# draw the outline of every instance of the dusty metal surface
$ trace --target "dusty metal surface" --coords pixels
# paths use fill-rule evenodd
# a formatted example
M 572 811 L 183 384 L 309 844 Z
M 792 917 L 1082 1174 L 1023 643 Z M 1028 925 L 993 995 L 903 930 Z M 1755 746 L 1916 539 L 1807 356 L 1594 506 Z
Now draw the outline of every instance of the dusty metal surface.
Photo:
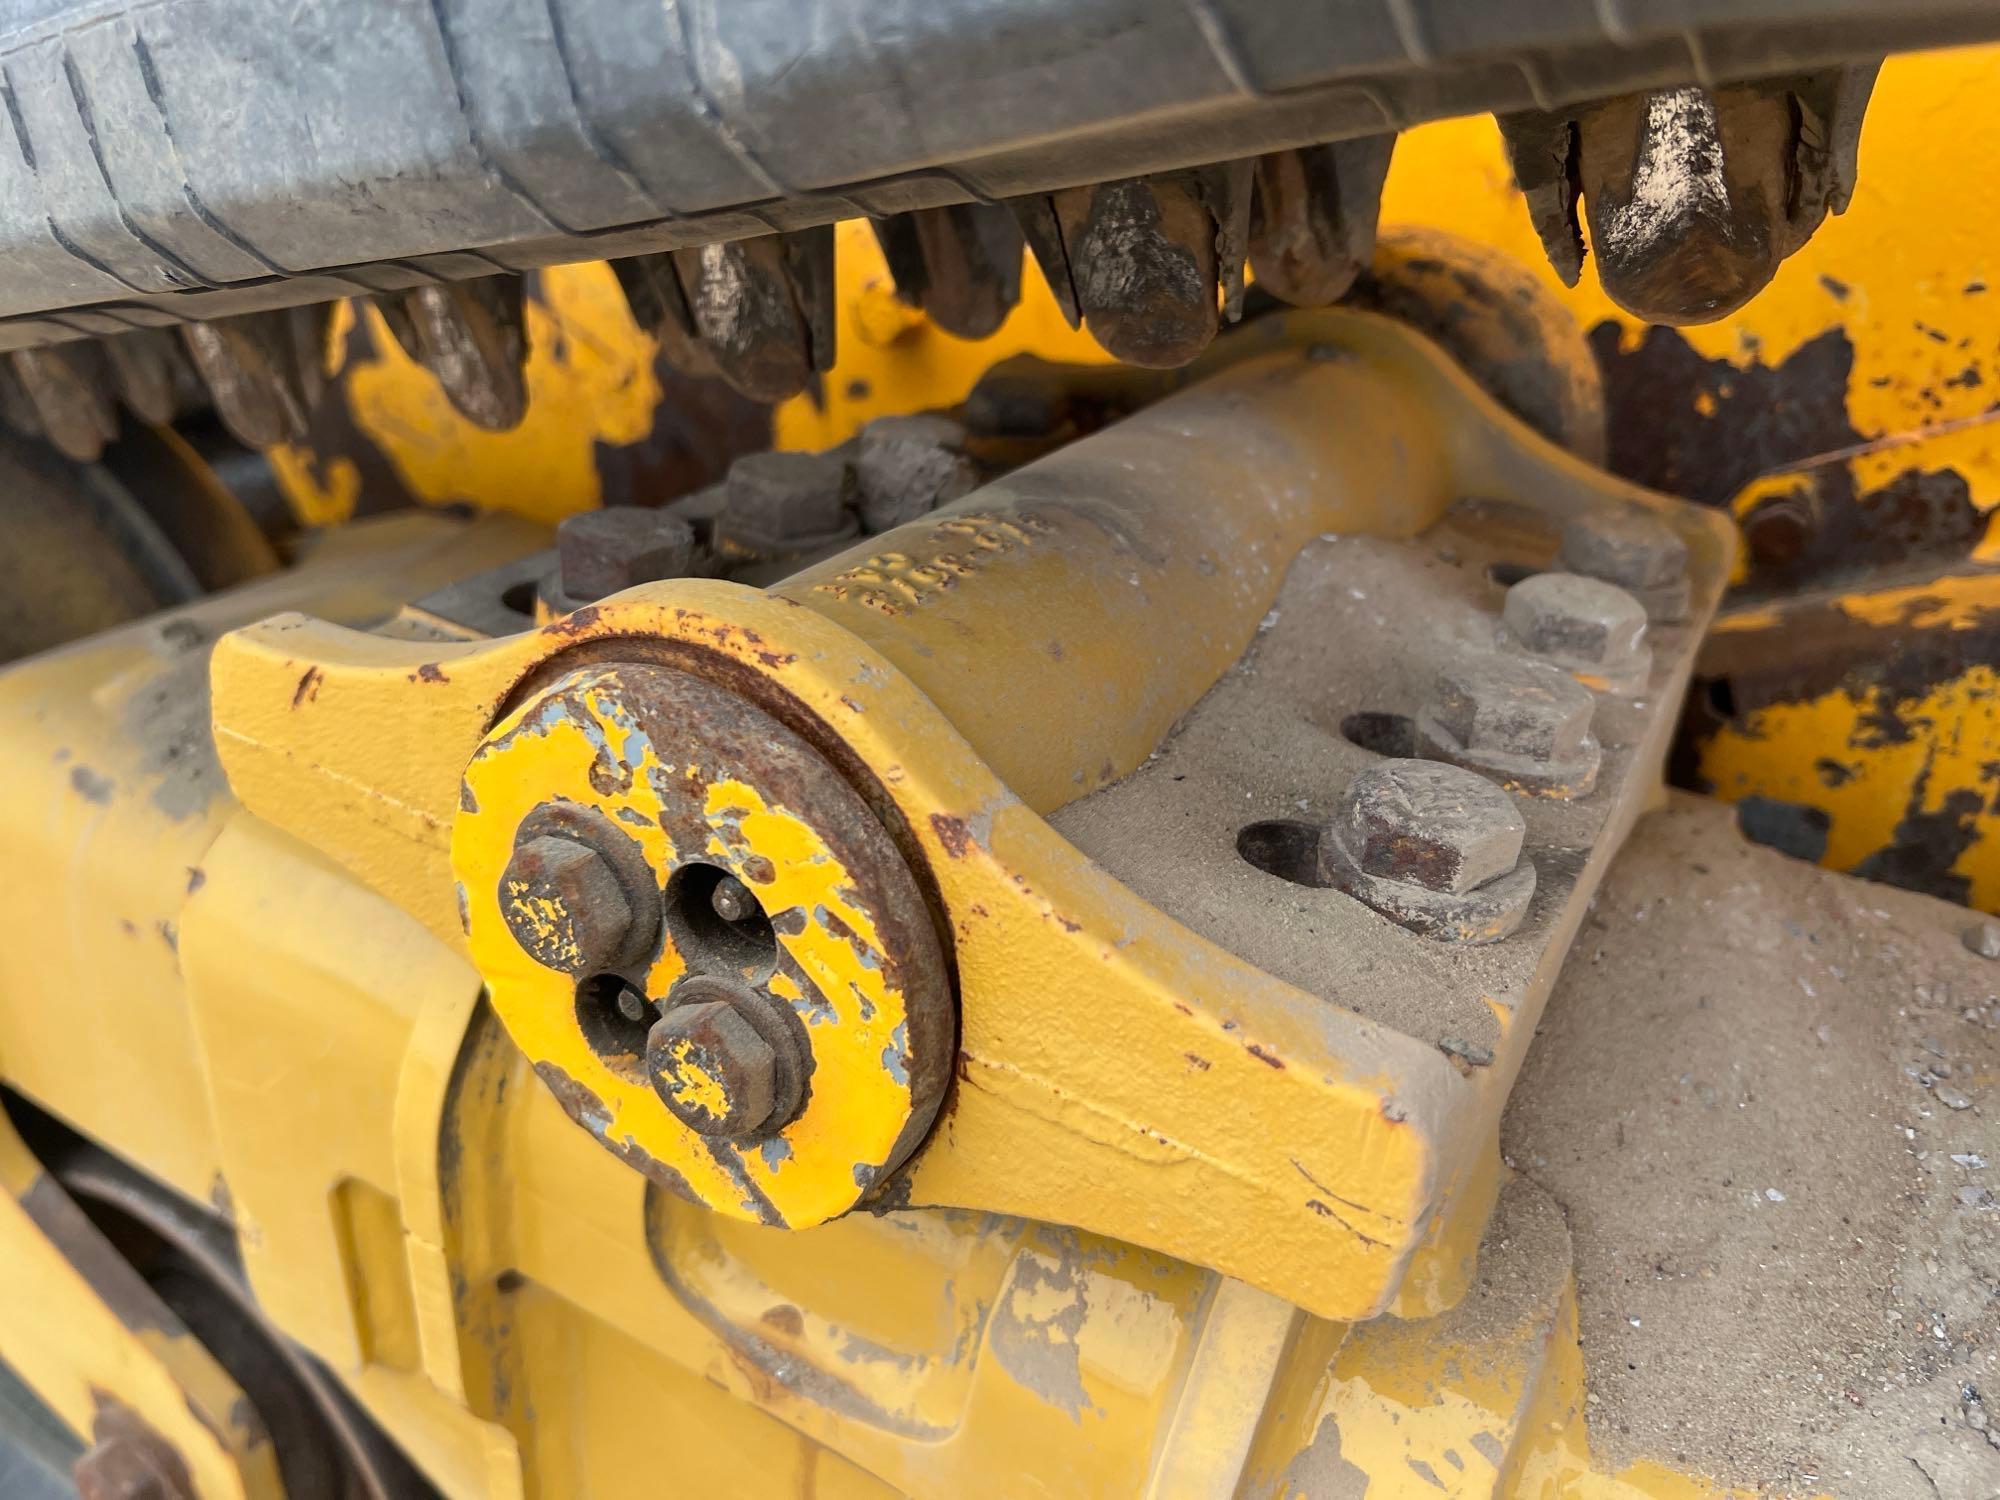
M 1401 543 L 1356 536 L 1321 538 L 1300 553 L 1252 650 L 1181 723 L 1155 756 L 1129 778 L 1054 813 L 1053 826 L 1127 885 L 1202 935 L 1300 987 L 1434 1044 L 1452 1037 L 1490 1053 L 1505 1053 L 1507 1038 L 1526 1036 L 1589 886 L 1648 794 L 1678 705 L 1675 685 L 1691 667 L 1696 635 L 1684 626 L 1648 633 L 1657 656 L 1647 692 L 1628 700 L 1597 693 L 1591 723 L 1603 750 L 1597 790 L 1581 799 L 1517 798 L 1539 880 L 1525 927 L 1506 943 L 1476 949 L 1439 945 L 1404 932 L 1340 893 L 1280 880 L 1238 856 L 1238 835 L 1249 824 L 1276 819 L 1323 825 L 1351 777 L 1386 760 L 1344 734 L 1345 720 L 1366 711 L 1414 718 L 1442 667 L 1501 648 L 1498 592 L 1485 574 L 1490 564 L 1519 557 L 1535 514 L 1510 509 L 1500 525 L 1485 507 L 1461 507 L 1416 540 Z M 1719 556 L 1710 550 L 1705 589 L 1719 591 Z M 1560 521 L 1542 519 L 1544 545 L 1553 545 Z

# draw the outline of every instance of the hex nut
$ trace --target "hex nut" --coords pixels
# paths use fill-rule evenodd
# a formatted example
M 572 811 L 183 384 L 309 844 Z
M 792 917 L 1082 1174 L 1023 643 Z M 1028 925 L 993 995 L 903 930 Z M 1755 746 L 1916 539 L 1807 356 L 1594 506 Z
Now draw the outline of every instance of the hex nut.
M 706 1136 L 732 1138 L 753 1135 L 771 1119 L 776 1099 L 778 1062 L 774 1051 L 739 1009 L 724 999 L 675 1005 L 648 1033 L 646 1066 L 654 1088 L 671 1113 L 690 1128 Z
M 854 472 L 846 460 L 832 455 L 774 451 L 746 455 L 736 460 L 729 472 L 724 504 L 716 520 L 716 539 L 723 548 L 759 555 L 780 555 L 812 550 L 854 534 L 859 528 L 850 508 L 855 498 Z
M 1515 656 L 1480 654 L 1449 663 L 1438 672 L 1431 695 L 1414 720 L 1416 742 L 1420 755 L 1481 772 L 1509 790 L 1569 798 L 1587 794 L 1595 785 L 1602 750 L 1590 731 L 1596 700 L 1576 679 L 1551 663 Z
M 1560 670 L 1540 662 L 1495 654 L 1485 654 L 1454 661 L 1438 671 L 1428 709 L 1466 748 L 1498 751 L 1545 760 L 1567 759 L 1577 754 L 1588 737 L 1595 704 L 1589 692 Z
M 1563 531 L 1556 567 L 1622 587 L 1639 599 L 1651 619 L 1664 622 L 1685 619 L 1690 606 L 1687 545 L 1665 522 L 1633 505 L 1592 508 L 1570 519 Z
M 696 541 L 693 527 L 679 515 L 645 507 L 623 506 L 581 512 L 565 518 L 557 528 L 561 592 L 576 603 L 588 603 L 641 584 L 690 574 L 695 564 Z
M 607 969 L 631 933 L 633 912 L 613 867 L 600 853 L 578 840 L 545 834 L 520 843 L 501 878 L 499 902 L 506 924 L 524 951 L 546 967 L 580 978 Z
M 869 423 L 861 432 L 856 470 L 864 529 L 877 533 L 911 521 L 970 492 L 978 483 L 977 468 L 965 451 L 967 432 L 956 420 L 933 414 L 884 416 Z
M 1688 556 L 1684 541 L 1664 522 L 1632 506 L 1595 507 L 1571 518 L 1563 529 L 1558 560 L 1561 568 L 1630 589 L 1667 583 L 1686 573 Z
M 1477 773 L 1423 759 L 1394 759 L 1368 768 L 1350 781 L 1329 832 L 1355 866 L 1368 875 L 1444 893 L 1463 894 L 1516 868 L 1525 835 L 1525 822 L 1509 796 Z
M 1538 881 L 1534 864 L 1521 856 L 1525 825 L 1507 795 L 1475 772 L 1431 761 L 1391 760 L 1370 768 L 1351 781 L 1339 814 L 1319 842 L 1319 872 L 1322 882 L 1348 894 L 1404 928 L 1429 939 L 1468 944 L 1491 943 L 1514 932 L 1526 916 Z
M 1651 653 L 1644 641 L 1648 618 L 1644 607 L 1630 593 L 1611 584 L 1572 573 L 1550 572 L 1532 575 L 1509 587 L 1503 607 L 1503 621 L 1514 641 L 1529 652 L 1545 658 L 1585 679 L 1588 685 L 1619 693 L 1637 692 L 1650 674 Z

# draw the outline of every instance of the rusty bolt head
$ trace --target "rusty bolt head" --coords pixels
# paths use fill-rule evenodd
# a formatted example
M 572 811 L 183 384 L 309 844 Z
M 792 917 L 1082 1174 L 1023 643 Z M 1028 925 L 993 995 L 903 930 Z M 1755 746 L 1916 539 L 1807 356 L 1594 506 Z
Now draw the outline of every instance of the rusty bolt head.
M 1570 675 L 1549 664 L 1516 657 L 1486 654 L 1451 663 L 1438 673 L 1427 712 L 1466 749 L 1552 762 L 1572 760 L 1584 752 L 1595 705 L 1594 697 Z
M 1766 566 L 1780 566 L 1796 561 L 1807 549 L 1813 538 L 1817 518 L 1814 497 L 1804 484 L 1792 490 L 1769 495 L 1753 504 L 1741 521 L 1745 543 L 1753 561 Z
M 1505 623 L 1525 649 L 1572 668 L 1616 667 L 1628 662 L 1640 650 L 1648 618 L 1642 605 L 1627 592 L 1611 584 L 1572 573 L 1554 572 L 1532 575 L 1509 588 L 1502 611 Z
M 546 834 L 520 843 L 501 878 L 500 904 L 507 925 L 524 950 L 546 967 L 580 977 L 602 971 L 610 965 L 631 932 L 633 911 L 609 862 L 594 849 L 574 839 Z
M 746 455 L 732 465 L 728 475 L 725 505 L 718 519 L 718 530 L 725 538 L 755 550 L 794 547 L 836 538 L 852 524 L 848 511 L 854 488 L 852 470 L 845 460 L 828 455 L 773 451 Z
M 756 1133 L 773 1117 L 778 1087 L 778 1059 L 772 1047 L 737 1007 L 722 999 L 677 1005 L 649 1031 L 646 1064 L 654 1087 L 673 1115 L 701 1135 L 738 1138 Z
M 577 513 L 564 519 L 558 527 L 557 538 L 562 592 L 577 604 L 594 601 L 640 584 L 687 575 L 694 566 L 695 538 L 691 524 L 679 516 L 643 507 L 617 507 Z
M 967 434 L 962 424 L 937 414 L 885 416 L 869 423 L 862 431 L 856 467 L 864 526 L 871 532 L 880 532 L 915 519 L 970 492 L 977 485 L 977 469 L 964 450 Z
M 193 1491 L 183 1462 L 166 1441 L 147 1431 L 108 1436 L 82 1455 L 72 1468 L 72 1478 L 80 1500 L 193 1500 Z
M 1685 575 L 1688 559 L 1686 544 L 1670 527 L 1656 517 L 1629 505 L 1589 509 L 1571 519 L 1564 527 L 1557 561 L 1560 568 L 1636 591 L 1671 584 Z
M 1074 420 L 1074 395 L 1064 383 L 1065 370 L 1035 363 L 1023 368 L 1010 368 L 1003 363 L 982 376 L 960 408 L 970 429 L 987 437 L 1049 438 Z
M 1520 861 L 1526 823 L 1509 796 L 1477 773 L 1433 761 L 1396 758 L 1368 768 L 1350 781 L 1329 832 L 1363 873 L 1437 892 L 1464 893 L 1512 871 Z

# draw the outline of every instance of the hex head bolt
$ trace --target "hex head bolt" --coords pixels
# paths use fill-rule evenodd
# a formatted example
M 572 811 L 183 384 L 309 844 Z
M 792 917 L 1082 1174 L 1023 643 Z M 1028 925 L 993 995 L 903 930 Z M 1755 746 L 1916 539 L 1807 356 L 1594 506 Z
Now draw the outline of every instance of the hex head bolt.
M 1421 757 L 1464 767 L 1492 778 L 1508 790 L 1567 799 L 1587 795 L 1594 787 L 1601 759 L 1600 745 L 1590 731 L 1595 705 L 1593 695 L 1570 675 L 1552 664 L 1516 656 L 1484 654 L 1453 662 L 1439 671 L 1430 696 L 1415 718 L 1416 745 Z
M 1409 930 L 1433 940 L 1473 944 L 1495 942 L 1519 928 L 1537 884 L 1534 865 L 1522 857 L 1525 823 L 1509 795 L 1472 770 L 1427 760 L 1395 759 L 1374 765 L 1353 778 L 1320 842 L 1321 878 Z
M 832 545 L 855 535 L 860 527 L 851 509 L 855 486 L 852 469 L 846 460 L 829 455 L 774 451 L 746 455 L 732 464 L 727 480 L 724 505 L 716 520 L 716 540 L 724 550 L 759 557 L 799 555 Z
M 775 1009 L 776 1002 L 740 981 L 722 976 L 694 975 L 681 980 L 670 999 L 670 1007 L 648 1034 L 645 1068 L 655 1090 L 675 1118 L 704 1136 L 739 1139 L 781 1128 L 796 1113 L 802 1098 L 804 1067 L 796 1042 Z
M 760 907 L 754 895 L 745 884 L 733 876 L 724 876 L 715 886 L 710 894 L 710 907 L 717 916 L 732 924 L 743 921 L 760 911 Z
M 1663 521 L 1634 506 L 1616 505 L 1590 509 L 1570 519 L 1564 527 L 1556 567 L 1618 586 L 1639 600 L 1651 620 L 1665 623 L 1685 619 L 1690 611 L 1687 544 Z
M 642 584 L 687 575 L 694 569 L 696 544 L 692 525 L 680 516 L 644 507 L 614 507 L 577 513 L 564 519 L 557 528 L 560 592 L 578 606 Z
M 1510 638 L 1523 649 L 1568 671 L 1586 686 L 1621 696 L 1633 696 L 1643 689 L 1651 674 L 1652 654 L 1644 639 L 1647 625 L 1646 609 L 1631 594 L 1611 584 L 1572 573 L 1549 572 L 1523 579 L 1508 590 L 1503 607 L 1503 620 Z
M 615 872 L 603 855 L 578 840 L 546 834 L 520 843 L 501 878 L 500 906 L 508 928 L 525 951 L 543 966 L 581 978 L 610 968 L 631 934 L 634 913 Z
M 862 522 L 867 532 L 882 532 L 915 519 L 970 492 L 979 483 L 976 467 L 965 451 L 966 429 L 953 419 L 933 414 L 882 416 L 862 429 L 856 466 Z

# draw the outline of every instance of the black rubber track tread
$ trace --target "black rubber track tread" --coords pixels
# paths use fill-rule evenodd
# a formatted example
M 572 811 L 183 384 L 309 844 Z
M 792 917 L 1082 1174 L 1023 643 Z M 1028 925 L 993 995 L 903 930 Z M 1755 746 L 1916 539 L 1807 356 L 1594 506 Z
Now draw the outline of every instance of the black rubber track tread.
M 567 261 L 630 254 L 969 200 L 991 200 L 1406 126 L 1450 114 L 1556 106 L 1636 89 L 1757 77 L 1902 50 L 2000 37 L 1996 0 L 0 0 L 0 349 Z

